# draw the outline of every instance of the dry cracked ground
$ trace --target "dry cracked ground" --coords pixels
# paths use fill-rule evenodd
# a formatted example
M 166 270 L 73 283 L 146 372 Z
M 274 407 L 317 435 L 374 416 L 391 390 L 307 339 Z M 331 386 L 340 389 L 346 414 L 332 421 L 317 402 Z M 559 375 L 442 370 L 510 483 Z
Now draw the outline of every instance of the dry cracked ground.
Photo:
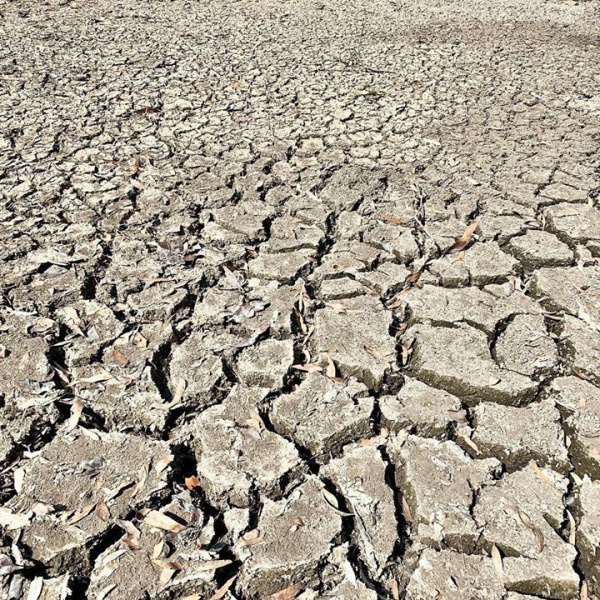
M 400 600 L 592 600 L 600 588 L 600 4 L 562 1 L 470 0 L 171 0 L 1 0 L 0 9 L 0 575 L 2 600 L 254 600 Z

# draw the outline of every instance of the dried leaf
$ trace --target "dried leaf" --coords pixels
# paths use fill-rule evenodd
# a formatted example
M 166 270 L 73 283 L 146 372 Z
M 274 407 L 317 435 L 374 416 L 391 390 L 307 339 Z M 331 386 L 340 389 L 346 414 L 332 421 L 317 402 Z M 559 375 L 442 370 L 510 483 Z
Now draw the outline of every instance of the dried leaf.
M 302 585 L 298 583 L 290 586 L 284 589 L 269 596 L 268 597 L 269 600 L 292 600 L 299 594 L 302 589 Z
M 123 482 L 112 489 L 105 489 L 106 493 L 104 499 L 107 503 L 115 498 L 123 492 L 124 490 L 133 485 L 134 482 L 132 480 Z
M 323 497 L 328 505 L 338 514 L 342 516 L 353 516 L 352 513 L 345 512 L 339 509 L 339 503 L 335 495 L 323 488 L 322 493 Z
M 227 592 L 237 577 L 237 574 L 228 580 L 217 590 L 213 596 L 211 596 L 209 600 L 219 600 L 224 597 Z
M 96 506 L 95 513 L 102 521 L 107 522 L 110 520 L 111 515 L 110 510 L 105 502 L 102 499 Z
M 185 379 L 180 377 L 177 382 L 171 403 L 169 404 L 173 405 L 178 404 L 183 398 L 185 391 L 187 387 L 187 383 Z
M 394 225 L 404 226 L 408 225 L 408 222 L 402 219 L 389 215 L 381 215 L 377 218 L 379 218 L 385 221 L 386 223 Z
M 339 508 L 339 503 L 335 495 L 323 488 L 322 492 L 323 496 L 327 502 L 329 504 L 336 509 Z
M 249 410 L 250 418 L 245 422 L 250 426 L 257 430 L 259 433 L 266 430 L 265 424 L 263 420 L 258 413 L 254 410 Z
M 328 361 L 328 365 L 326 371 L 326 376 L 331 379 L 337 378 L 336 377 L 337 373 L 336 366 L 333 360 L 329 355 L 327 358 Z
M 191 476 L 186 478 L 185 478 L 184 482 L 187 489 L 191 491 L 192 490 L 200 486 L 201 483 L 199 479 L 194 475 Z
M 168 531 L 174 533 L 178 533 L 188 528 L 185 526 L 170 517 L 155 510 L 151 510 L 145 517 L 144 522 L 150 526 Z
M 459 409 L 455 410 L 453 409 L 448 410 L 450 419 L 457 422 L 463 423 L 467 423 L 467 412 L 463 409 Z
M 392 582 L 391 590 L 393 599 L 396 600 L 400 600 L 400 594 L 398 580 L 394 578 Z
M 391 355 L 393 354 L 393 351 L 383 351 L 370 348 L 365 346 L 365 351 L 372 356 L 377 359 L 381 359 Z
M 17 468 L 14 472 L 14 488 L 17 494 L 20 494 L 22 490 L 25 476 L 26 472 L 24 468 Z
M 528 529 L 533 533 L 535 537 L 538 544 L 538 550 L 541 554 L 544 548 L 544 539 L 543 534 L 539 528 L 535 526 L 527 514 L 520 510 L 518 510 L 518 515 L 521 521 L 525 526 Z
M 132 498 L 136 496 L 143 488 L 147 480 L 148 476 L 148 466 L 143 466 L 139 472 L 139 477 L 138 481 L 132 490 L 131 495 Z
M 221 560 L 209 560 L 199 563 L 195 566 L 195 570 L 202 571 L 214 571 L 229 565 L 233 563 L 233 561 L 228 559 L 223 559 Z
M 148 345 L 148 341 L 141 333 L 137 332 L 132 336 L 131 342 L 133 345 L 140 349 L 145 349 Z
M 152 559 L 158 559 L 162 553 L 164 546 L 165 548 L 165 543 L 162 539 L 160 541 L 156 543 L 153 549 L 152 555 Z
M 491 555 L 496 572 L 502 584 L 504 575 L 502 559 L 501 555 L 496 545 L 493 543 L 491 550 Z
M 570 511 L 566 510 L 567 515 L 569 520 L 569 542 L 571 545 L 575 545 L 576 539 L 576 525 L 575 520 Z
M 75 398 L 71 407 L 71 412 L 69 420 L 66 428 L 65 429 L 65 433 L 68 433 L 72 431 L 77 427 L 78 423 L 83 411 L 84 405 L 83 401 L 79 398 Z
M 96 504 L 90 504 L 77 511 L 68 519 L 66 523 L 68 526 L 73 525 L 78 522 L 82 520 L 90 514 L 94 508 Z
M 346 579 L 355 587 L 357 587 L 357 582 L 356 575 L 352 566 L 348 560 L 341 561 L 340 567 L 344 574 Z
M 141 532 L 129 521 L 122 520 L 118 520 L 118 524 L 124 529 L 126 533 L 126 537 L 124 541 L 125 544 L 134 550 L 139 550 L 140 546 L 139 541 L 141 536 Z
M 153 561 L 156 565 L 161 567 L 161 572 L 159 578 L 159 588 L 164 588 L 167 584 L 172 578 L 177 571 L 181 570 L 181 566 L 177 563 L 173 562 L 159 561 Z
M 30 586 L 28 595 L 26 600 L 37 600 L 40 598 L 44 585 L 44 581 L 43 577 L 36 577 L 32 582 Z
M 546 474 L 540 468 L 537 464 L 536 461 L 531 461 L 531 465 L 537 477 L 542 481 L 551 485 L 554 485 L 554 481 Z
M 468 244 L 472 236 L 476 230 L 478 226 L 478 222 L 472 222 L 466 229 L 462 236 L 456 240 L 456 241 L 453 245 L 449 250 L 451 252 L 455 252 L 463 250 Z
M 70 307 L 66 307 L 61 310 L 61 314 L 65 316 L 65 325 L 75 333 L 85 338 L 85 335 L 81 328 L 82 322 L 77 312 L 74 308 Z
M 162 473 L 173 460 L 175 456 L 171 454 L 159 460 L 155 466 L 155 470 L 157 474 L 158 474 Z
M 248 547 L 248 546 L 252 546 L 258 544 L 262 539 L 258 530 L 256 529 L 250 531 L 243 535 L 240 541 L 240 545 Z
M 469 438 L 463 435 L 458 435 L 457 437 L 461 440 L 468 446 L 477 454 L 480 454 L 480 451 L 477 445 Z
M 296 364 L 298 365 L 292 365 L 292 368 L 298 370 L 308 372 L 322 372 L 323 368 L 319 365 L 315 363 L 312 363 L 303 365 Z
M 120 351 L 115 348 L 113 348 L 112 353 L 114 360 L 118 363 L 123 366 L 128 366 L 126 365 L 130 362 L 129 361 Z
M 413 288 L 408 287 L 402 290 L 396 294 L 388 301 L 386 305 L 388 309 L 392 309 L 397 308 L 402 305 L 403 301 L 402 298 L 409 293 Z
M 347 306 L 345 304 L 338 302 L 324 302 L 325 306 L 332 308 L 337 312 L 340 314 L 346 314 L 348 310 Z
M 412 523 L 413 522 L 413 518 L 412 513 L 408 504 L 405 497 L 403 495 L 402 498 L 402 512 L 405 519 L 408 523 Z
M 19 571 L 23 570 L 23 566 L 15 564 L 14 559 L 6 554 L 0 553 L 0 577 L 4 577 L 12 574 Z
M 97 595 L 95 600 L 104 600 L 117 586 L 117 584 L 109 584 L 109 585 L 102 589 Z
M 410 275 L 406 278 L 404 283 L 409 285 L 417 282 L 421 276 L 421 272 L 417 272 Z
M 94 375 L 74 381 L 72 385 L 83 383 L 99 383 L 107 381 L 114 379 L 114 377 L 111 373 L 104 369 L 101 369 L 100 372 Z
M 580 596 L 580 600 L 589 600 L 587 582 L 583 581 L 581 585 Z

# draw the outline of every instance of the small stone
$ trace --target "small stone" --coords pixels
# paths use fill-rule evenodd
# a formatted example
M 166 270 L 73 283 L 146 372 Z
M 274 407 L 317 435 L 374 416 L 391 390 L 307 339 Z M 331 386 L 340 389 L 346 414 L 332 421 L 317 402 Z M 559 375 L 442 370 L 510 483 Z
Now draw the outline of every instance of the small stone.
M 341 531 L 342 519 L 327 502 L 322 494 L 323 484 L 314 477 L 310 477 L 306 482 L 296 489 L 286 498 L 278 502 L 266 499 L 263 505 L 257 527 L 260 541 L 242 550 L 249 555 L 243 562 L 243 571 L 240 584 L 246 593 L 262 597 L 267 596 L 298 582 L 307 587 L 317 582 L 320 566 L 330 553 L 335 538 Z
M 534 230 L 528 230 L 525 235 L 512 238 L 507 246 L 507 250 L 516 258 L 517 258 L 526 269 L 533 270 L 543 267 L 552 267 L 567 266 L 573 263 L 573 253 L 571 249 L 554 235 L 546 231 Z
M 338 452 L 343 445 L 369 435 L 370 429 L 370 420 L 374 403 L 372 398 L 368 397 L 368 388 L 354 379 L 344 383 L 336 383 L 319 373 L 310 373 L 294 392 L 280 396 L 274 400 L 271 419 L 276 430 L 311 452 L 313 456 L 326 460 L 328 454 Z
M 237 363 L 236 369 L 242 382 L 248 386 L 261 386 L 275 389 L 283 387 L 285 377 L 294 361 L 293 340 L 278 340 L 268 339 L 243 350 Z
M 394 396 L 385 396 L 380 399 L 381 423 L 392 432 L 397 432 L 404 429 L 414 430 L 420 436 L 442 439 L 446 438 L 452 423 L 460 418 L 461 403 L 458 398 L 442 390 L 433 388 L 415 379 L 407 379 L 399 392 Z
M 500 464 L 496 459 L 474 460 L 452 441 L 442 442 L 412 435 L 400 446 L 402 438 L 392 438 L 388 446 L 391 458 L 396 466 L 396 482 L 402 493 L 410 510 L 411 526 L 419 543 L 435 548 L 441 545 L 461 551 L 473 551 L 479 535 L 479 530 L 471 513 L 471 507 L 480 488 L 491 481 L 494 474 L 499 470 Z
M 523 468 L 533 459 L 541 466 L 548 467 L 566 475 L 571 469 L 567 451 L 563 441 L 559 412 L 551 403 L 543 401 L 523 408 L 508 407 L 492 403 L 481 403 L 473 409 L 473 430 L 472 440 L 478 448 L 479 456 L 496 458 L 503 462 L 511 471 Z
M 322 474 L 331 480 L 340 489 L 350 511 L 354 514 L 355 528 L 354 534 L 361 553 L 361 559 L 368 567 L 371 577 L 379 577 L 389 561 L 398 538 L 398 526 L 395 515 L 394 494 L 391 488 L 386 484 L 385 477 L 386 466 L 377 447 L 372 446 L 347 446 L 342 457 L 333 460 L 321 470 Z

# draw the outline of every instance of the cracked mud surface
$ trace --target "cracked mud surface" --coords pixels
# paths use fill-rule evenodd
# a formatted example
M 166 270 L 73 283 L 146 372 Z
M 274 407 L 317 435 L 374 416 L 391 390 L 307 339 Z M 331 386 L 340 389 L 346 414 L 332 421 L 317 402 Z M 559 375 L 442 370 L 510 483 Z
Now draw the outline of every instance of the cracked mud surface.
M 105 1 L 0 1 L 0 568 L 1 598 L 39 600 L 362 599 L 455 600 L 591 599 L 600 595 L 600 139 L 600 6 L 597 2 L 341 1 L 323 0 Z

